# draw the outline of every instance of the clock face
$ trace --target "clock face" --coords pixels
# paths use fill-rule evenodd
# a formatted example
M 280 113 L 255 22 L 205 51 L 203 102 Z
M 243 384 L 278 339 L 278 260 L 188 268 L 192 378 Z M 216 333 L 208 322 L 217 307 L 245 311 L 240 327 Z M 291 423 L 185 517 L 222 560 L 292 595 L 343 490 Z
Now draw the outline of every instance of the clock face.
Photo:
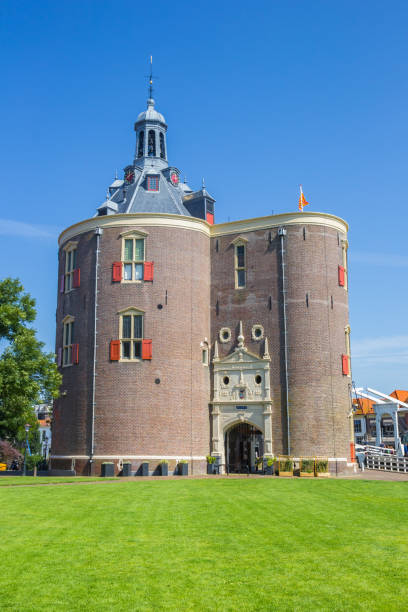
M 177 186 L 179 182 L 179 177 L 176 172 L 172 172 L 170 176 L 170 179 L 173 185 Z
M 130 184 L 131 183 L 134 181 L 134 176 L 135 176 L 133 171 L 132 170 L 128 170 L 125 175 L 125 179 L 126 183 Z

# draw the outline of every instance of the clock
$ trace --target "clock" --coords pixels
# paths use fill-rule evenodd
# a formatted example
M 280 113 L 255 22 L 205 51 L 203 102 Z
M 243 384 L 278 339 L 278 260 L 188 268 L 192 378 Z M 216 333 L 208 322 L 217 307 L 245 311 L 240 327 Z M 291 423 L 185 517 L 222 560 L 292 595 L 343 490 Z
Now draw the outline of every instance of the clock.
M 170 176 L 170 179 L 173 185 L 176 186 L 179 184 L 179 177 L 177 173 L 176 172 L 172 172 Z
M 127 170 L 125 174 L 125 180 L 127 184 L 129 184 L 133 183 L 135 175 L 133 170 Z

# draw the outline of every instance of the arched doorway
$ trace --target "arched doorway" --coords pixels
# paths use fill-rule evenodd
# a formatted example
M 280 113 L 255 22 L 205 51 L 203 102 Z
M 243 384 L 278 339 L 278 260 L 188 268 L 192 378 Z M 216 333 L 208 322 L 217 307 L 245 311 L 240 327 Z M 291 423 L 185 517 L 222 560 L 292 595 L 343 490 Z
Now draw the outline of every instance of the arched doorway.
M 248 423 L 239 423 L 228 430 L 225 435 L 225 453 L 227 468 L 228 472 L 237 473 L 255 473 L 257 469 L 257 458 L 262 457 L 264 453 L 264 440 L 263 433 L 254 426 Z

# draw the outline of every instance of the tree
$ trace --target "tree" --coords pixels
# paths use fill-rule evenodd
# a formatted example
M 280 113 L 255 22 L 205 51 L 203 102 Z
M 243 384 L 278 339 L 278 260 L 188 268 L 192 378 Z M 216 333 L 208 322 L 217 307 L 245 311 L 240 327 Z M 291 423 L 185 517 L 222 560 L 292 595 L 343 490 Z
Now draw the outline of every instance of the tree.
M 35 306 L 35 300 L 26 293 L 18 279 L 7 278 L 0 282 L 0 342 L 6 346 L 0 356 L 0 437 L 14 443 L 24 440 L 24 424 L 29 423 L 36 429 L 37 423 L 33 406 L 46 396 L 54 398 L 58 396 L 61 377 L 55 363 L 55 354 L 43 352 L 44 344 L 37 339 L 35 330 L 28 326 L 35 320 L 36 313 Z

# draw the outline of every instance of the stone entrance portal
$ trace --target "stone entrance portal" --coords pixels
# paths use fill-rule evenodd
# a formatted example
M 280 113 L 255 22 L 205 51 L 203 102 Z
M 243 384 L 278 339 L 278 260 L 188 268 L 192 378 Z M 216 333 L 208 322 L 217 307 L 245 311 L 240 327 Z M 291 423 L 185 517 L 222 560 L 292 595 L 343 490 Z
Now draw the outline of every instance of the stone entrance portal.
M 263 456 L 264 452 L 264 441 L 262 432 L 251 424 L 247 423 L 239 423 L 228 430 L 225 435 L 225 454 L 227 471 L 231 473 L 255 473 L 257 470 L 257 459 Z

